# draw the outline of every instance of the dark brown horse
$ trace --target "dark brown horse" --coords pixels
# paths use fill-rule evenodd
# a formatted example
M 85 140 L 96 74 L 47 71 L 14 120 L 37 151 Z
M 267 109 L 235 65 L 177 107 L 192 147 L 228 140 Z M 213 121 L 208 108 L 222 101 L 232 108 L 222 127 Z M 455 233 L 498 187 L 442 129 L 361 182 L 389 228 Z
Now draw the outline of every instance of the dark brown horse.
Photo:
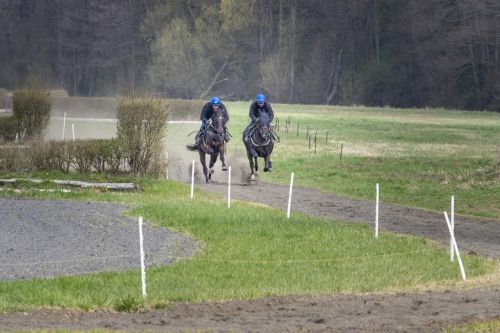
M 264 172 L 270 172 L 272 169 L 271 154 L 273 150 L 275 141 L 274 132 L 271 126 L 269 117 L 267 113 L 261 113 L 260 117 L 256 121 L 253 125 L 247 129 L 248 133 L 245 139 L 245 132 L 243 140 L 245 144 L 249 161 L 251 171 L 250 180 L 255 181 L 255 175 L 258 174 L 258 167 L 257 158 L 260 157 L 264 158 Z
M 201 133 L 201 143 L 196 147 L 187 145 L 187 149 L 193 151 L 198 150 L 206 182 L 208 183 L 214 171 L 213 167 L 218 157 L 218 155 L 222 164 L 222 170 L 227 172 L 227 167 L 225 163 L 224 150 L 225 152 L 225 125 L 226 121 L 224 117 L 222 109 L 219 108 L 218 110 L 214 110 L 213 114 L 205 126 L 205 130 Z M 206 160 L 205 156 L 210 154 L 210 161 L 207 169 Z

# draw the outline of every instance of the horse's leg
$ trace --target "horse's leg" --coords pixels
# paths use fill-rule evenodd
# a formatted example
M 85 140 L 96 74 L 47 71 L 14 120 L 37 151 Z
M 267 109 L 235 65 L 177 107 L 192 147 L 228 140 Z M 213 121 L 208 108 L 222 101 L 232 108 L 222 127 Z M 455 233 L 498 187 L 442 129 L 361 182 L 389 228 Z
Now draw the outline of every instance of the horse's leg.
M 268 171 L 271 172 L 272 170 L 272 164 L 271 157 L 274 146 L 274 144 L 273 144 L 269 147 L 268 152 Z
M 259 175 L 257 174 L 259 174 L 258 168 L 259 170 L 258 165 L 258 157 L 254 157 L 255 170 L 255 174 Z
M 213 154 L 211 155 L 210 155 L 209 172 L 208 178 L 211 179 L 211 175 L 215 172 L 214 171 L 213 167 L 217 159 L 217 154 Z
M 227 171 L 228 169 L 225 163 L 225 144 L 219 146 L 219 157 L 221 161 L 222 165 L 222 171 Z
M 248 146 L 247 148 L 247 156 L 248 158 L 251 171 L 250 177 L 250 181 L 255 181 L 254 165 L 253 158 L 253 157 L 250 152 Z
M 206 181 L 207 184 L 208 182 L 208 172 L 205 159 L 205 154 L 204 152 L 200 150 L 199 152 L 201 164 L 202 164 L 203 171 Z
M 264 172 L 266 172 L 270 171 L 269 158 L 270 156 L 269 155 L 265 155 L 264 158 Z
M 271 155 L 269 154 L 264 157 L 265 163 L 264 172 L 271 172 L 272 170 L 272 168 Z

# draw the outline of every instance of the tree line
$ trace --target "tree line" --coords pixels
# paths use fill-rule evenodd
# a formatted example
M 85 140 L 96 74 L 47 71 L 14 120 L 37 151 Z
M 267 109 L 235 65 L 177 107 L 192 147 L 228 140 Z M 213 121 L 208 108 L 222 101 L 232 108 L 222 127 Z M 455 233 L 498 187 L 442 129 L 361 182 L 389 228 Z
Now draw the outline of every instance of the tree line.
M 121 94 L 129 92 L 147 92 L 175 98 L 206 98 L 211 95 L 219 95 L 225 99 L 250 99 L 258 92 L 265 92 L 274 102 L 415 107 L 440 107 L 479 110 L 500 110 L 500 2 L 496 0 L 178 0 L 0 0 L 0 88 L 15 89 L 33 80 L 43 82 L 53 88 L 63 88 L 71 95 L 96 96 Z

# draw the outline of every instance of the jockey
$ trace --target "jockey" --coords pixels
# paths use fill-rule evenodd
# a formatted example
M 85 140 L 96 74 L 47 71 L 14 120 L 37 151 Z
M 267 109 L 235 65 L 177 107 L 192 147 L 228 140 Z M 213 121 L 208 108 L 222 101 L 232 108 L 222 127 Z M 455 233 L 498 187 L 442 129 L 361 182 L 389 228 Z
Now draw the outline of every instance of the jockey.
M 200 129 L 196 136 L 195 143 L 193 147 L 197 148 L 201 142 L 201 135 L 204 131 L 206 127 L 207 122 L 212 116 L 214 111 L 220 109 L 223 111 L 224 116 L 226 123 L 229 121 L 229 118 L 227 110 L 225 106 L 218 97 L 214 96 L 211 100 L 204 105 L 201 112 L 200 119 L 202 122 Z M 225 137 L 225 142 L 229 141 L 226 129 L 224 125 Z
M 265 94 L 259 93 L 256 97 L 255 101 L 250 105 L 249 114 L 251 121 L 247 127 L 244 132 L 244 142 L 247 142 L 250 132 L 251 128 L 255 125 L 256 121 L 260 116 L 264 112 L 268 114 L 270 122 L 272 122 L 274 115 L 272 108 L 270 103 L 266 101 Z

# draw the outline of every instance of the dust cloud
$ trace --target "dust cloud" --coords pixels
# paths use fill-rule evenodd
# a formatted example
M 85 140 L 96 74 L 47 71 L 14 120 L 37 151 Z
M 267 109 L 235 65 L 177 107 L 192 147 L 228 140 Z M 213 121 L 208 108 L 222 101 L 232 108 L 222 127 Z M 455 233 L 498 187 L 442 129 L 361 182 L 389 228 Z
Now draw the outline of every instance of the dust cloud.
M 198 152 L 188 151 L 185 146 L 194 143 L 194 139 L 195 133 L 189 136 L 190 131 L 195 131 L 199 128 L 196 124 L 191 130 L 186 130 L 186 127 L 172 126 L 169 125 L 166 141 L 166 147 L 168 154 L 168 175 L 170 180 L 175 180 L 181 182 L 191 182 L 191 176 L 193 159 L 195 162 L 195 182 L 205 182 L 202 168 Z M 249 167 L 245 152 L 238 148 L 232 148 L 231 141 L 227 145 L 226 165 L 231 167 L 231 182 L 238 184 L 248 184 Z M 222 164 L 218 158 L 214 166 L 215 171 L 212 175 L 212 182 L 224 183 L 228 183 L 228 173 L 222 170 Z M 209 156 L 206 156 L 207 168 L 209 161 Z

